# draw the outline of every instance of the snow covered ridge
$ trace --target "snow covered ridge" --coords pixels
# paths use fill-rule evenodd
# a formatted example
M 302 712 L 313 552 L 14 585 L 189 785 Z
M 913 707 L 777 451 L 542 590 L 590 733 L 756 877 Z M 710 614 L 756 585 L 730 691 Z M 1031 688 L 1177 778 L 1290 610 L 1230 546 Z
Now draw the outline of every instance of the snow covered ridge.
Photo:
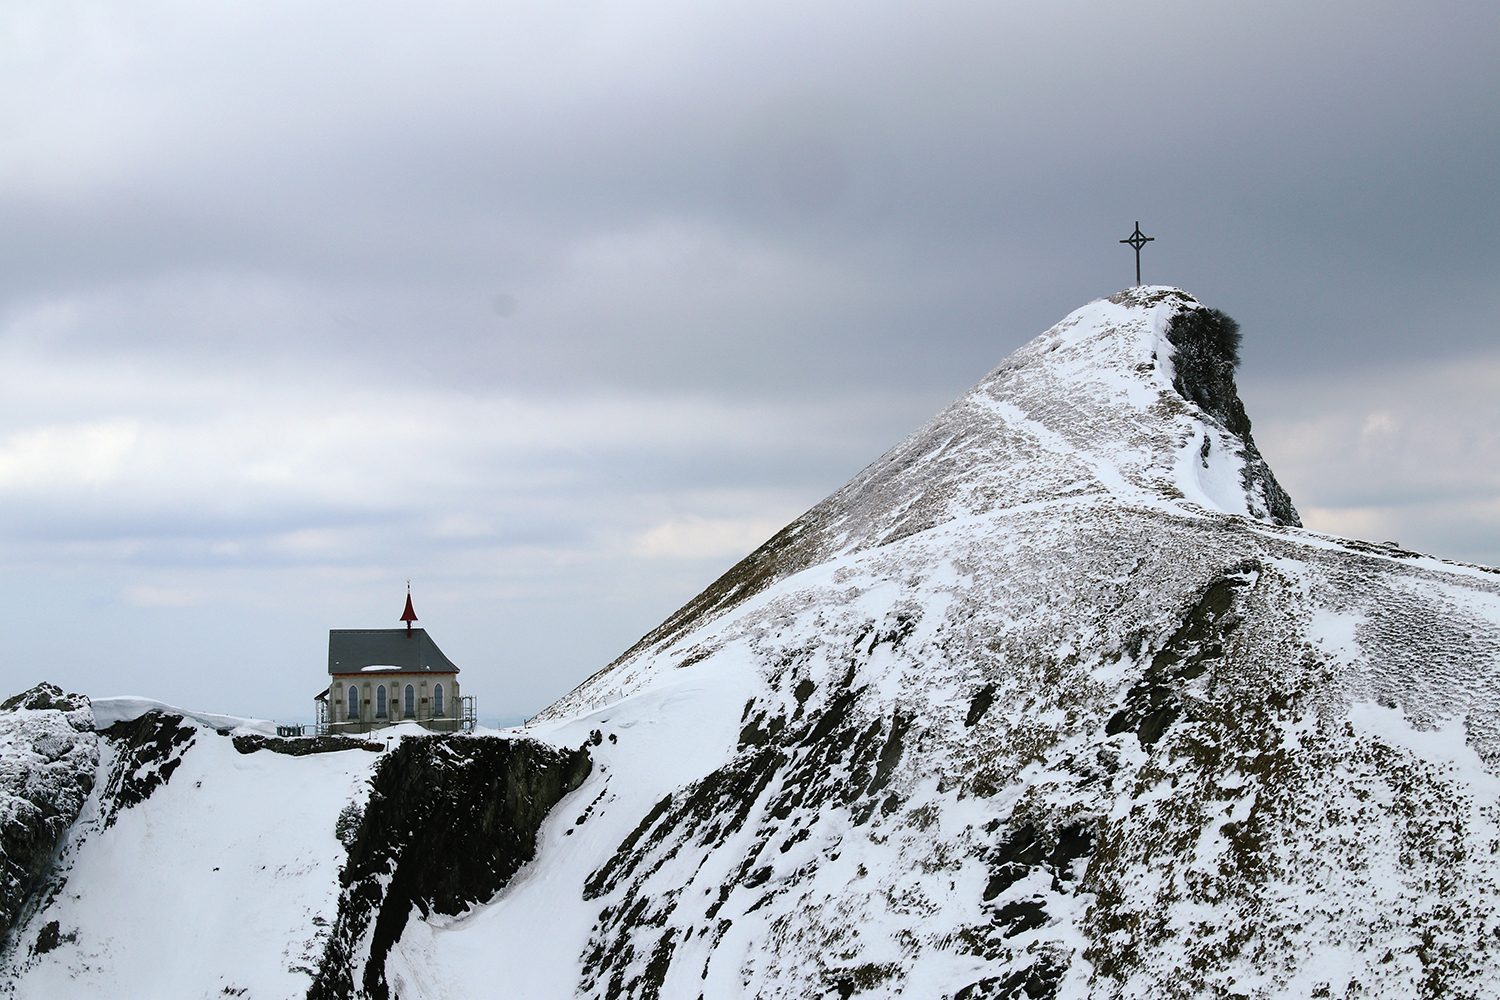
M 147 699 L 100 699 L 107 725 L 97 731 L 86 699 L 43 684 L 0 710 L 0 736 L 22 728 L 32 744 L 56 748 L 56 723 L 62 719 L 93 755 L 68 772 L 76 779 L 69 812 L 46 830 L 59 834 L 42 847 L 4 948 L 0 994 L 27 997 L 207 996 L 286 997 L 388 996 L 386 953 L 408 919 L 449 920 L 492 898 L 535 853 L 538 825 L 591 772 L 588 751 L 490 735 L 435 736 L 411 727 L 395 727 L 386 741 L 340 737 L 274 738 L 214 716 L 182 717 Z M 33 787 L 50 774 L 32 755 L 7 772 Z M 7 827 L 6 850 L 16 845 Z
M 67 694 L 54 685 L 44 682 L 0 704 L 0 939 L 4 938 L 45 880 L 62 838 L 78 817 L 99 777 L 100 749 L 96 732 L 120 723 L 134 721 L 152 712 L 187 718 L 200 725 L 220 730 L 275 733 L 271 723 L 188 712 L 148 699 L 129 697 L 91 700 L 82 694 Z
M 151 712 L 180 717 L 214 730 L 247 732 L 275 736 L 276 724 L 268 720 L 251 719 L 186 710 L 150 699 L 133 695 L 91 699 L 95 729 L 102 731 L 117 723 L 134 721 Z

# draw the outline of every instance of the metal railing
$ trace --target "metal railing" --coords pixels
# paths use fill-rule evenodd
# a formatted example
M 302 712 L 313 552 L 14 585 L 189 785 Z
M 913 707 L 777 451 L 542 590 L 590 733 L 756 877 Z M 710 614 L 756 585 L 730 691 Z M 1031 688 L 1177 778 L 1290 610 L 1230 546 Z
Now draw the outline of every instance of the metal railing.
M 459 731 L 472 732 L 477 724 L 477 704 L 475 696 L 460 696 L 457 700 L 457 714 L 446 714 L 423 719 L 407 720 L 394 716 L 371 719 L 361 719 L 338 722 L 333 721 L 331 710 L 325 701 L 315 700 L 316 721 L 313 728 L 314 735 L 323 736 L 337 733 L 364 734 L 401 721 L 413 721 L 435 731 Z M 303 735 L 299 733 L 282 735 Z

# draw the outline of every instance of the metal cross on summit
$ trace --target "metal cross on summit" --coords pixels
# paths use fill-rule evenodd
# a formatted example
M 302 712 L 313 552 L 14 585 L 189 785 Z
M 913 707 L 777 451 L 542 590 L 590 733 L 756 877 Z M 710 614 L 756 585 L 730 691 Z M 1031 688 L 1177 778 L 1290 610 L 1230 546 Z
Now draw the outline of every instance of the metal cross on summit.
M 1145 237 L 1141 232 L 1137 220 L 1134 232 L 1128 239 L 1118 241 L 1130 245 L 1135 249 L 1137 270 L 1137 285 L 1141 285 L 1140 268 L 1140 252 L 1145 243 L 1155 240 L 1151 237 Z

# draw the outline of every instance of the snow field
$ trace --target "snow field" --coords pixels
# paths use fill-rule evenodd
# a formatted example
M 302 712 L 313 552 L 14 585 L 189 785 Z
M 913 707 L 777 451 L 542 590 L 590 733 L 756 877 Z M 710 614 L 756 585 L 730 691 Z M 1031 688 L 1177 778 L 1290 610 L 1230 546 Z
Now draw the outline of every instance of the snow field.
M 337 815 L 347 802 L 361 798 L 377 754 L 355 751 L 293 757 L 262 751 L 243 756 L 213 730 L 199 727 L 179 766 L 147 800 L 117 813 L 113 826 L 102 827 L 99 782 L 63 847 L 61 862 L 68 878 L 64 891 L 46 912 L 76 943 L 24 961 L 8 987 L 15 997 L 54 1000 L 60 997 L 162 998 L 199 996 L 209 992 L 250 997 L 303 996 L 321 956 L 320 923 L 332 923 L 344 850 L 333 834 Z M 108 773 L 118 748 L 104 739 L 99 771 Z

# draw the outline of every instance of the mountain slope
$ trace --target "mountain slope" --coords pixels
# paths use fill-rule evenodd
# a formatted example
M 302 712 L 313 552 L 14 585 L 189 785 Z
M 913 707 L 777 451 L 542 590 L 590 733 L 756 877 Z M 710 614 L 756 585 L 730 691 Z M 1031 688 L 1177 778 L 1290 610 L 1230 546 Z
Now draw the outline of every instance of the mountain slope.
M 650 811 L 635 803 L 609 856 L 595 856 L 581 893 L 597 909 L 584 951 L 583 996 L 1135 996 L 1494 995 L 1490 904 L 1495 878 L 1500 587 L 1491 572 L 1307 533 L 1250 440 L 1215 317 L 1180 290 L 1146 288 L 1089 305 L 1022 349 L 966 395 L 753 555 L 540 720 L 564 733 L 582 726 L 618 727 L 623 745 L 646 718 L 665 732 L 692 714 L 722 713 L 735 690 L 736 718 L 691 751 L 702 777 L 688 784 L 658 783 Z M 618 765 L 649 774 L 652 758 L 683 753 L 642 739 Z M 665 691 L 679 692 L 681 711 L 659 708 Z

